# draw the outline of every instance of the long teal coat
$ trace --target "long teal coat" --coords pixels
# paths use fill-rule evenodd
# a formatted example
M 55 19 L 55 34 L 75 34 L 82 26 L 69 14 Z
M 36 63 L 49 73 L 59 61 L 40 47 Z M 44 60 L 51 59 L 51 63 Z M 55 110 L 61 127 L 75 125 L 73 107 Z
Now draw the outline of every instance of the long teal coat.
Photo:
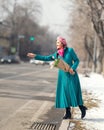
M 64 61 L 68 63 L 75 72 L 75 73 L 76 74 L 72 75 L 68 72 L 64 72 L 64 71 L 59 69 L 58 76 L 57 84 L 56 95 L 56 100 L 55 104 L 56 108 L 64 108 L 72 106 L 72 107 L 76 107 L 80 105 L 83 105 L 82 95 L 79 79 L 78 75 L 76 71 L 76 69 L 79 63 L 79 60 L 76 54 L 73 49 L 74 48 L 65 48 L 64 53 L 64 57 L 58 56 L 58 58 L 60 58 L 64 60 Z M 55 60 L 57 57 L 57 52 L 54 53 L 54 54 L 47 56 L 36 55 L 35 59 L 39 60 L 48 61 L 52 61 L 54 56 Z

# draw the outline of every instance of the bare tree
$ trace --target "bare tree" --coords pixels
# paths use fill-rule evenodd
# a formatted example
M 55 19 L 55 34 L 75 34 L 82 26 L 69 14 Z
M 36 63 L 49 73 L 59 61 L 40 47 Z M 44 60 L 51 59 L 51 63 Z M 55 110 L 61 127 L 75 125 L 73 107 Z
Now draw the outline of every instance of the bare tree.
M 40 8 L 41 10 L 39 3 L 36 2 L 32 0 L 28 1 L 23 1 L 23 4 L 20 5 L 17 0 L 12 1 L 14 2 L 9 2 L 8 4 L 8 0 L 4 0 L 1 2 L 3 2 L 1 6 L 2 6 L 2 8 L 5 12 L 6 16 L 3 24 L 5 23 L 5 25 L 9 27 L 9 34 L 6 36 L 10 37 L 10 47 L 12 46 L 16 46 L 17 50 L 19 48 L 19 54 L 22 57 L 26 57 L 27 52 L 32 51 L 36 53 L 42 53 L 46 54 L 52 51 L 54 47 L 53 48 L 53 43 L 54 43 L 53 39 L 55 39 L 53 34 L 52 33 L 48 31 L 48 26 L 46 27 L 40 27 L 37 23 L 38 20 L 37 15 L 39 18 L 40 12 Z M 34 41 L 30 41 L 30 37 L 33 36 L 35 37 L 35 39 Z M 17 45 L 19 45 L 19 47 L 18 47 Z M 48 45 L 48 49 L 47 47 Z M 6 31 L 7 33 L 7 30 Z
M 71 36 L 71 43 L 72 45 L 76 50 L 81 60 L 86 61 L 87 58 L 88 48 L 86 50 L 86 47 L 84 43 L 85 43 L 85 37 L 87 33 L 88 35 L 88 33 L 92 35 L 91 33 L 92 27 L 90 19 L 89 10 L 88 6 L 81 0 L 77 0 L 79 1 L 76 1 L 76 5 L 74 11 L 72 13 L 72 17 L 73 17 L 71 26 L 70 27 L 71 33 L 72 31 Z
M 100 72 L 104 71 L 103 69 L 104 67 L 104 1 L 102 0 L 88 0 L 88 4 L 90 8 L 91 15 L 93 26 L 99 39 L 100 44 L 98 54 L 98 62 L 97 60 L 98 64 L 97 62 L 98 72 Z
M 1 9 L 2 9 L 5 16 L 4 18 L 3 16 L 3 20 L 2 23 L 4 27 L 5 25 L 5 29 L 7 33 L 8 27 L 9 29 L 11 39 L 11 43 L 15 43 L 18 36 L 19 35 L 24 34 L 24 33 L 29 31 L 26 31 L 30 29 L 28 29 L 29 27 L 29 22 L 32 21 L 33 21 L 33 22 L 36 26 L 35 21 L 36 23 L 36 18 L 35 18 L 37 13 L 36 12 L 36 11 L 39 12 L 39 6 L 37 2 L 36 4 L 34 0 L 33 4 L 32 1 L 29 1 L 29 3 L 25 1 L 25 4 L 21 5 L 19 4 L 17 0 L 11 1 L 5 0 L 1 0 Z M 31 19 L 34 18 L 33 20 Z M 7 26 L 7 30 L 6 29 Z
M 104 62 L 104 1 L 102 0 L 77 0 L 76 3 L 76 7 L 74 12 L 73 13 L 73 22 L 71 27 L 70 27 L 72 31 L 72 43 L 74 43 L 75 48 L 79 50 L 79 49 L 84 50 L 84 52 L 79 51 L 78 54 L 79 52 L 80 57 L 82 57 L 81 53 L 85 54 L 85 57 L 84 57 L 88 62 L 88 66 L 90 61 L 91 62 L 93 63 L 89 66 L 94 68 L 93 70 L 101 73 L 103 71 L 104 65 L 103 66 Z

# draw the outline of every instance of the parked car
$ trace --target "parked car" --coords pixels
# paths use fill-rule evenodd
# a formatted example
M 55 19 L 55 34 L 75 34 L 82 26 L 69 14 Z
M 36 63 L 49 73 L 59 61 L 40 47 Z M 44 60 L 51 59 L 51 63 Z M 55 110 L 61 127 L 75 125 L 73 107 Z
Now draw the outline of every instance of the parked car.
M 46 63 L 43 61 L 32 59 L 30 59 L 30 63 L 33 64 L 40 65 L 38 64 L 43 65 Z
M 17 55 L 8 55 L 10 56 L 5 56 L 0 59 L 0 63 L 10 63 L 8 64 L 13 63 L 20 63 L 20 59 L 19 58 Z

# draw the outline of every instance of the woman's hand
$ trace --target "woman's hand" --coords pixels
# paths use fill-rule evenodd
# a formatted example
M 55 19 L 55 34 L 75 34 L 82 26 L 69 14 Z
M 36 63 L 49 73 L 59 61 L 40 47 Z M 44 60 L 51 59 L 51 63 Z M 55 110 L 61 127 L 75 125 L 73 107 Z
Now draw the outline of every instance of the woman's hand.
M 71 67 L 69 70 L 69 73 L 73 75 L 74 73 L 75 75 L 75 73 Z
M 27 56 L 31 58 L 33 58 L 37 55 L 33 53 L 32 53 L 28 53 Z

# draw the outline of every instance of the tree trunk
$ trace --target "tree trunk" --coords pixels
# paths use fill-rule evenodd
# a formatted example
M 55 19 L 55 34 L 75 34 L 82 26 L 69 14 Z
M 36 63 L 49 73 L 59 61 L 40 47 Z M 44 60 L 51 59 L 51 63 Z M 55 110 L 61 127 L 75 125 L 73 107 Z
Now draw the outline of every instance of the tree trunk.
M 104 77 L 104 56 L 103 58 L 103 62 L 102 67 L 103 65 L 103 70 L 102 74 Z
M 97 68 L 96 72 L 101 73 L 103 72 L 104 59 L 104 48 L 100 47 L 99 49 L 99 53 L 97 63 Z

